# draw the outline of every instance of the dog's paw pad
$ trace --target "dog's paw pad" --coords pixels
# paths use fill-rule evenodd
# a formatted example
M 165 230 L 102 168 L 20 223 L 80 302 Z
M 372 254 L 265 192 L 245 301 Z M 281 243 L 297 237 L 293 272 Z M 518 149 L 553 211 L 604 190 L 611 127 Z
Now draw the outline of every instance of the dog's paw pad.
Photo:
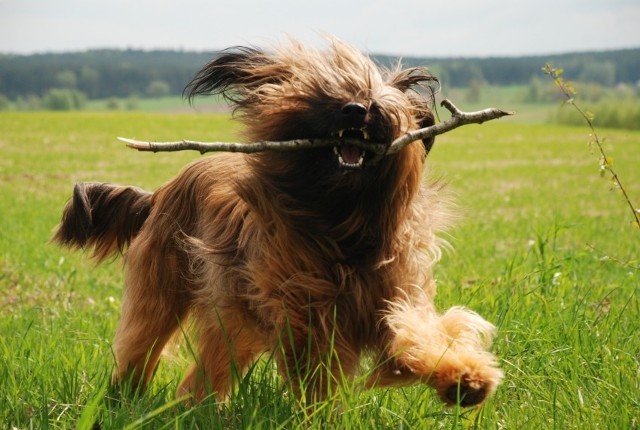
M 474 378 L 469 375 L 463 375 L 458 383 L 454 383 L 445 388 L 441 394 L 441 396 L 446 403 L 451 405 L 456 404 L 465 407 L 473 406 L 482 403 L 487 396 L 490 390 L 487 382 Z

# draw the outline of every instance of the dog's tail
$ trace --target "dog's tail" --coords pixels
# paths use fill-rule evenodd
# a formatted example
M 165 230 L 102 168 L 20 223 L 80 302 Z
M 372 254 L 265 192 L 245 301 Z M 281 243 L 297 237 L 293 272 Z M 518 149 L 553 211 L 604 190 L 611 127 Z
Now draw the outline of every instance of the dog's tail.
M 93 256 L 97 261 L 101 261 L 116 251 L 122 252 L 141 229 L 150 212 L 152 193 L 133 187 L 129 187 L 100 183 L 79 183 L 74 186 L 73 198 L 69 201 L 64 209 L 61 222 L 51 240 L 56 243 L 73 248 L 93 248 Z

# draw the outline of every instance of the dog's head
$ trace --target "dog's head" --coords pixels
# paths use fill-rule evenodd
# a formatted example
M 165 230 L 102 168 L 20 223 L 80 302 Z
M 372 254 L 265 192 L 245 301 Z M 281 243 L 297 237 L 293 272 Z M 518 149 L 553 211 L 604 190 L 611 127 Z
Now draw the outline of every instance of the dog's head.
M 346 138 L 388 144 L 403 133 L 434 124 L 434 117 L 429 107 L 437 79 L 424 69 L 416 68 L 388 71 L 380 69 L 372 60 L 355 49 L 335 39 L 330 39 L 330 47 L 323 51 L 309 49 L 294 41 L 271 52 L 249 47 L 237 47 L 226 50 L 200 70 L 185 90 L 189 98 L 202 94 L 221 94 L 229 101 L 247 127 L 247 138 L 254 140 L 280 141 L 298 139 Z M 339 170 L 361 170 L 375 164 L 377 157 L 372 153 L 350 145 L 340 145 L 324 151 L 323 156 Z M 423 141 L 425 153 L 431 148 L 434 139 Z

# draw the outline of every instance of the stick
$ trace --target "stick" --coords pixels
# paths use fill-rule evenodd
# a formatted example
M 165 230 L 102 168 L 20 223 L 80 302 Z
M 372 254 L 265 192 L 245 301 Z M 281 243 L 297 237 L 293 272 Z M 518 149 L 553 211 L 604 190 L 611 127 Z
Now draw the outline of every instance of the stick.
M 494 108 L 488 108 L 480 111 L 472 112 L 464 112 L 460 110 L 448 99 L 444 99 L 440 104 L 451 112 L 452 116 L 448 119 L 432 126 L 406 133 L 393 141 L 387 153 L 391 154 L 399 151 L 411 142 L 431 137 L 448 132 L 463 125 L 472 124 L 478 124 L 505 116 L 513 115 L 513 112 L 507 112 Z
M 365 142 L 357 139 L 302 139 L 278 142 L 270 141 L 262 141 L 250 143 L 220 142 L 204 142 L 185 140 L 173 142 L 159 142 L 143 141 L 122 137 L 117 138 L 126 143 L 128 147 L 141 151 L 160 152 L 167 152 L 187 150 L 195 150 L 203 154 L 207 152 L 231 152 L 252 153 L 266 151 L 288 151 L 300 149 L 336 146 L 342 144 L 347 144 L 362 148 L 379 155 L 393 154 L 399 151 L 411 142 L 445 133 L 466 124 L 479 124 L 513 114 L 494 108 L 490 108 L 474 112 L 464 112 L 460 110 L 450 101 L 445 99 L 440 104 L 452 113 L 452 117 L 438 124 L 407 133 L 394 140 L 391 144 Z
M 298 149 L 315 148 L 329 146 L 336 146 L 342 144 L 348 144 L 366 149 L 377 154 L 383 154 L 387 146 L 383 144 L 366 142 L 355 139 L 302 139 L 287 141 L 261 141 L 250 143 L 224 142 L 203 142 L 187 140 L 172 142 L 161 142 L 141 141 L 123 137 L 118 137 L 117 139 L 126 143 L 128 147 L 141 151 L 152 152 L 172 152 L 186 150 L 194 150 L 203 154 L 207 152 L 230 152 L 253 153 L 271 150 L 272 151 L 289 151 Z

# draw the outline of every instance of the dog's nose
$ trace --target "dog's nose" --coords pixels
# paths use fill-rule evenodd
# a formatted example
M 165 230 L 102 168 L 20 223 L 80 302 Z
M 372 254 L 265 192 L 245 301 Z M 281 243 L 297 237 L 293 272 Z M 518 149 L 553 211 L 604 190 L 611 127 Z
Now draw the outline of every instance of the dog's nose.
M 341 111 L 344 117 L 351 119 L 364 119 L 368 111 L 366 107 L 363 104 L 355 102 L 349 102 L 342 106 Z

